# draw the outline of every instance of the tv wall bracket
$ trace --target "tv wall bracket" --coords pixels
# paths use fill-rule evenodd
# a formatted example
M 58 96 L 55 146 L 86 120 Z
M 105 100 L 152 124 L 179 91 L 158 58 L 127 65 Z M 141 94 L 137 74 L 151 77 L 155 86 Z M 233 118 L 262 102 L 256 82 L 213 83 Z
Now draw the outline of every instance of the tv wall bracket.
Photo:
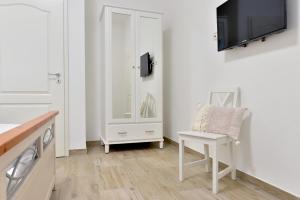
M 248 43 L 246 42 L 240 45 L 240 47 L 242 47 L 246 48 L 248 45 Z M 260 37 L 261 42 L 265 42 L 266 41 L 266 37 L 262 37 L 261 39 Z M 258 41 L 259 41 L 259 39 L 255 40 Z

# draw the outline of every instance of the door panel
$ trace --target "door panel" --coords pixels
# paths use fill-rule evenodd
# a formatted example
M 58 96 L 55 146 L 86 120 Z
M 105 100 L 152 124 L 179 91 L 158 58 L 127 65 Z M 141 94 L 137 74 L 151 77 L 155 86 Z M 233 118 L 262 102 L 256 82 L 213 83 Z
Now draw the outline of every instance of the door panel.
M 0 23 L 1 31 L 0 35 L 1 41 L 0 45 L 1 67 L 0 69 L 1 91 L 10 93 L 13 92 L 48 92 L 49 87 L 48 86 L 48 54 L 49 42 L 46 34 L 49 32 L 48 12 L 28 6 L 20 5 L 10 5 L 12 6 L 0 7 Z M 31 77 L 35 74 L 35 78 Z
M 149 51 L 150 56 L 153 61 L 153 70 L 151 75 L 147 77 L 140 77 L 140 70 L 136 70 L 136 116 L 137 122 L 162 122 L 162 38 L 161 16 L 157 14 L 149 13 L 137 12 L 137 26 L 136 30 L 137 34 L 136 55 L 136 64 L 140 69 L 141 64 L 140 61 L 140 57 Z
M 110 98 L 106 101 L 111 109 L 108 110 L 109 117 L 108 118 L 110 123 L 127 123 L 135 121 L 135 69 L 134 65 L 135 61 L 135 44 L 134 37 L 135 32 L 134 25 L 134 12 L 126 10 L 114 8 L 110 8 L 110 17 L 111 25 L 110 29 L 111 34 L 109 52 L 111 52 L 110 66 L 108 70 L 109 75 L 108 76 L 109 87 L 108 91 L 109 93 L 107 96 Z
M 57 156 L 65 156 L 64 111 L 64 71 L 63 28 L 63 0 L 3 0 L 0 4 L 0 25 L 1 29 L 0 34 L 0 122 L 9 123 L 21 123 L 44 113 L 50 110 L 58 110 L 60 113 L 57 119 L 56 152 Z M 59 72 L 59 76 L 51 75 Z
M 29 105 L 23 104 L 10 104 L 12 105 L 6 104 L 8 105 L 1 105 L 0 110 L 1 115 L 0 116 L 1 117 L 0 119 L 1 123 L 7 124 L 14 123 L 23 123 L 24 121 L 24 119 L 28 119 L 28 116 L 36 117 L 50 110 L 49 105 L 45 104 L 46 105 L 33 105 L 27 104 Z

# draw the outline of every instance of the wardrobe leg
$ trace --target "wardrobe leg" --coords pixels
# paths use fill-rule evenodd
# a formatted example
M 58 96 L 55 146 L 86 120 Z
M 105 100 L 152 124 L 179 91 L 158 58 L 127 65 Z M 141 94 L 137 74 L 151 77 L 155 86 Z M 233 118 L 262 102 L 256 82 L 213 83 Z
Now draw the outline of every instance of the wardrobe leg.
M 109 144 L 105 144 L 105 153 L 108 154 L 109 152 Z
M 164 143 L 165 142 L 161 141 L 159 143 L 159 148 L 162 149 L 164 148 Z

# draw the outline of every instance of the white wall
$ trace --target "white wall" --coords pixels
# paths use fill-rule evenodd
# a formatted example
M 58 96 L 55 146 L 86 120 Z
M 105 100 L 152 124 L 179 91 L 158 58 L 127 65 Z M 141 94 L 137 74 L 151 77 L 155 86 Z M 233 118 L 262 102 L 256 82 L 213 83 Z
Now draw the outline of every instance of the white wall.
M 85 91 L 86 93 L 85 84 L 85 9 L 84 0 L 68 0 L 69 36 L 69 149 L 86 149 L 86 108 Z
M 213 33 L 216 32 L 216 15 L 215 8 L 225 0 L 196 0 L 184 1 L 174 0 L 172 4 L 177 6 L 171 9 L 166 16 L 165 38 L 165 112 L 166 136 L 177 140 L 176 130 L 189 129 L 193 110 L 197 102 L 202 102 L 206 100 L 209 88 L 220 87 L 240 86 L 242 94 L 241 98 L 242 104 L 250 109 L 252 116 L 245 124 L 241 137 L 241 143 L 238 161 L 238 169 L 300 197 L 300 150 L 299 145 L 300 137 L 298 125 L 300 121 L 299 115 L 300 107 L 300 95 L 299 91 L 300 81 L 299 76 L 300 72 L 299 15 L 299 4 L 297 0 L 288 0 L 288 9 L 289 15 L 288 19 L 289 27 L 287 32 L 268 38 L 265 43 L 258 42 L 250 44 L 248 48 L 239 48 L 234 50 L 218 53 L 216 49 L 218 44 L 212 38 Z M 191 147 L 198 147 L 193 143 Z
M 300 84 L 300 72 L 299 15 L 299 4 L 297 0 L 288 0 L 289 6 L 289 30 L 284 33 L 268 38 L 265 43 L 253 43 L 247 48 L 241 48 L 229 51 L 217 53 L 217 43 L 212 38 L 213 33 L 216 32 L 216 6 L 225 0 L 191 0 L 187 1 L 177 0 L 158 0 L 152 1 L 142 0 L 112 1 L 94 0 L 86 0 L 87 16 L 86 20 L 87 26 L 87 49 L 86 53 L 87 59 L 87 140 L 99 140 L 100 122 L 100 111 L 101 92 L 98 87 L 99 83 L 99 39 L 98 20 L 100 7 L 105 3 L 121 6 L 163 11 L 165 13 L 164 20 L 164 102 L 165 136 L 177 141 L 176 131 L 190 128 L 193 110 L 198 102 L 205 102 L 210 88 L 221 87 L 240 86 L 242 94 L 241 99 L 243 105 L 248 107 L 252 113 L 252 117 L 245 123 L 241 137 L 241 145 L 239 150 L 238 169 L 300 197 L 300 158 L 299 160 L 300 150 L 299 146 L 300 136 L 297 126 L 300 122 L 298 115 L 300 108 L 300 96 L 297 90 Z M 198 144 L 190 144 L 191 147 L 198 147 Z

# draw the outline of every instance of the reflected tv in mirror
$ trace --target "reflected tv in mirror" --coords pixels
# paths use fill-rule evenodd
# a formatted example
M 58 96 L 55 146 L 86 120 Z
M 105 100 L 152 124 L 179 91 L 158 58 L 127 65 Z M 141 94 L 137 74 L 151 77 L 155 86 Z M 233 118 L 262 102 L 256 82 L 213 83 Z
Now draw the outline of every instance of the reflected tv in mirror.
M 287 21 L 286 0 L 229 0 L 217 8 L 217 17 L 218 39 L 218 51 L 220 51 L 238 46 L 242 46 L 252 41 L 260 39 L 265 37 L 270 34 L 276 33 L 285 30 L 287 27 Z
M 141 63 L 140 70 L 140 76 L 142 77 L 146 77 L 151 75 L 152 73 L 152 60 L 151 60 L 149 52 L 146 53 L 140 57 L 140 65 Z

